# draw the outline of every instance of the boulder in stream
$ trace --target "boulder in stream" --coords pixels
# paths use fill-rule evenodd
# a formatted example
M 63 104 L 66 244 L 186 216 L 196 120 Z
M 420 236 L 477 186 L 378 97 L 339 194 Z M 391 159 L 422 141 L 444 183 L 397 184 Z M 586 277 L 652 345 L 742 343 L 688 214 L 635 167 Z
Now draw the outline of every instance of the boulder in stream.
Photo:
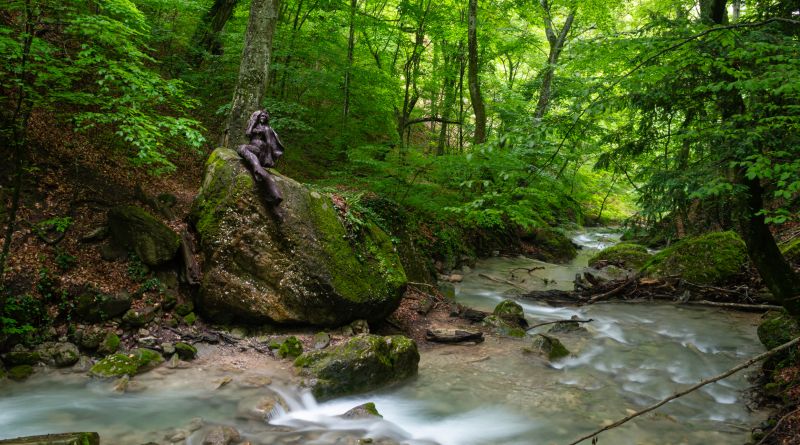
M 663 278 L 676 275 L 692 283 L 704 285 L 712 285 L 721 284 L 741 271 L 747 260 L 747 252 L 745 244 L 737 234 L 731 231 L 709 233 L 701 236 L 684 239 L 656 254 L 642 267 L 641 272 L 646 277 Z
M 638 270 L 649 260 L 651 256 L 646 247 L 638 244 L 630 243 L 621 243 L 602 250 L 589 259 L 588 265 L 591 267 L 596 267 L 603 264 L 613 264 L 631 270 Z
M 340 416 L 345 419 L 360 419 L 381 418 L 383 417 L 378 411 L 374 403 L 372 402 L 368 402 L 357 406 L 349 410 Z
M 158 352 L 143 348 L 133 350 L 126 354 L 122 353 L 113 354 L 101 360 L 92 367 L 90 371 L 90 375 L 98 377 L 120 377 L 126 374 L 130 376 L 150 370 L 163 363 L 164 359 Z
M 198 301 L 199 310 L 213 321 L 241 321 L 338 326 L 356 319 L 380 320 L 398 307 L 407 279 L 390 237 L 373 223 L 365 223 L 355 233 L 343 224 L 330 196 L 310 189 L 285 176 L 273 172 L 273 179 L 285 198 L 276 211 L 264 204 L 251 174 L 234 151 L 221 148 L 214 151 L 208 159 L 202 187 L 193 205 L 191 217 L 199 237 L 205 268 Z
M 524 349 L 523 351 L 525 352 L 538 354 L 552 361 L 568 356 L 570 353 L 568 349 L 562 344 L 558 338 L 543 334 L 537 334 L 530 347 Z
M 398 335 L 385 337 L 367 334 L 363 334 L 352 338 L 340 345 L 304 353 L 297 358 L 294 363 L 302 376 L 306 377 L 305 383 L 317 398 L 326 399 L 368 391 L 403 380 L 416 375 L 420 358 L 416 343 L 411 339 Z
M 58 343 L 52 342 L 46 342 L 36 347 L 41 357 L 42 361 L 50 365 L 61 368 L 74 365 L 80 359 L 80 354 L 77 346 L 68 342 L 62 342 Z
M 528 323 L 524 315 L 524 311 L 521 305 L 512 300 L 504 300 L 494 308 L 493 314 L 501 319 L 509 325 L 524 328 L 528 327 Z

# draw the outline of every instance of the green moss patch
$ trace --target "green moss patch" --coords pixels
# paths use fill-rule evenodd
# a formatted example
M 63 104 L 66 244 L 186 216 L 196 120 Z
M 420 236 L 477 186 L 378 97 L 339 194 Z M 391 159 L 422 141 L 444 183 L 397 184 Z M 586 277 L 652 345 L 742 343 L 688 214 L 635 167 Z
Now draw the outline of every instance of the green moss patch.
M 796 264 L 800 263 L 800 237 L 799 237 L 786 243 L 781 244 L 780 248 L 781 252 L 786 260 L 791 263 Z
M 303 350 L 303 346 L 301 342 L 294 336 L 290 336 L 283 341 L 278 348 L 278 356 L 282 358 L 295 358 L 302 354 Z
M 101 360 L 92 367 L 90 371 L 91 375 L 99 377 L 119 377 L 125 375 L 133 376 L 138 373 L 144 372 L 157 366 L 165 360 L 158 352 L 143 348 L 131 350 L 128 354 L 119 353 L 113 354 Z
M 15 366 L 9 369 L 7 374 L 9 378 L 13 380 L 20 381 L 27 379 L 34 371 L 32 365 L 18 365 L 20 366 Z
M 747 260 L 746 246 L 739 236 L 732 231 L 716 232 L 683 240 L 655 255 L 642 267 L 641 271 L 644 275 L 659 278 L 671 276 L 678 276 L 695 284 L 721 284 L 741 271 Z
M 645 246 L 631 243 L 622 243 L 604 249 L 592 257 L 589 261 L 589 266 L 594 267 L 603 262 L 618 265 L 627 269 L 636 270 L 640 269 L 651 257 Z

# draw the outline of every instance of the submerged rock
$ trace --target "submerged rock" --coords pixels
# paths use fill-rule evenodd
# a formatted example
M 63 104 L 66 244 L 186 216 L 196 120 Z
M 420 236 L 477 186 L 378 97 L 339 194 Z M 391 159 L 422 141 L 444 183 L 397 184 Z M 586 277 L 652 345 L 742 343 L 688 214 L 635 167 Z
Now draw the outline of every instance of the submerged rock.
M 296 359 L 295 365 L 306 379 L 306 385 L 311 387 L 312 393 L 317 397 L 323 399 L 369 391 L 416 375 L 420 356 L 415 341 L 402 336 L 392 336 L 384 337 L 366 334 L 354 337 L 340 345 L 322 350 L 306 352 Z
M 230 426 L 214 426 L 206 434 L 202 442 L 202 445 L 228 445 L 240 441 L 240 434 L 237 429 Z
M 33 374 L 34 370 L 31 365 L 18 365 L 10 368 L 7 373 L 8 378 L 13 380 L 20 381 L 27 379 L 31 375 Z
M 641 273 L 646 276 L 659 278 L 678 275 L 691 283 L 710 285 L 723 283 L 741 271 L 747 260 L 747 252 L 745 244 L 738 235 L 730 231 L 725 232 L 715 232 L 691 238 L 684 239 L 653 256 L 641 269 Z
M 555 337 L 543 334 L 537 334 L 529 348 L 524 349 L 525 352 L 536 353 L 546 358 L 551 361 L 560 359 L 569 355 L 570 353 L 564 345 Z
M 489 315 L 482 319 L 483 325 L 492 327 L 497 334 L 504 336 L 521 338 L 526 336 L 526 330 L 515 324 L 511 324 L 502 318 L 496 315 Z
M 73 433 L 68 433 L 52 434 L 20 437 L 11 439 L 0 440 L 0 444 L 5 445 L 100 445 L 100 439 L 98 433 L 94 432 L 77 432 Z
M 349 233 L 342 223 L 330 197 L 311 190 L 287 177 L 275 173 L 273 177 L 284 198 L 277 214 L 263 203 L 252 176 L 233 150 L 217 149 L 210 156 L 201 190 L 193 205 L 192 219 L 199 236 L 205 266 L 198 304 L 200 311 L 217 322 L 234 320 L 325 325 L 341 325 L 356 319 L 378 320 L 392 312 L 398 305 L 406 283 L 406 275 L 390 238 L 374 224 L 366 223 L 357 234 Z
M 340 416 L 345 419 L 358 419 L 381 418 L 383 417 L 378 411 L 374 403 L 372 402 L 368 402 L 361 405 L 355 407 L 349 410 Z
M 602 250 L 592 257 L 587 264 L 591 267 L 595 267 L 601 264 L 614 264 L 630 270 L 638 270 L 649 260 L 651 256 L 645 246 L 632 243 L 621 243 Z
M 110 210 L 108 214 L 108 228 L 114 244 L 125 247 L 133 251 L 144 264 L 155 266 L 168 262 L 174 257 L 180 244 L 180 238 L 174 231 L 141 208 L 133 206 L 120 206 Z

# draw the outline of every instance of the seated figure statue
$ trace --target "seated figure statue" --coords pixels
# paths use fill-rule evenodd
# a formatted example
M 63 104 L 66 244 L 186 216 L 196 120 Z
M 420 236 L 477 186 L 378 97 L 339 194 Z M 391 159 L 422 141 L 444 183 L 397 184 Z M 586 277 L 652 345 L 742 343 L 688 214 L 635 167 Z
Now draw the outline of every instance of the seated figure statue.
M 274 167 L 276 162 L 284 152 L 284 148 L 277 134 L 269 125 L 269 113 L 265 110 L 257 110 L 251 116 L 245 133 L 250 142 L 238 147 L 237 152 L 245 161 L 251 170 L 257 183 L 261 182 L 265 187 L 265 198 L 267 202 L 277 205 L 283 200 L 282 195 L 271 176 L 265 169 Z

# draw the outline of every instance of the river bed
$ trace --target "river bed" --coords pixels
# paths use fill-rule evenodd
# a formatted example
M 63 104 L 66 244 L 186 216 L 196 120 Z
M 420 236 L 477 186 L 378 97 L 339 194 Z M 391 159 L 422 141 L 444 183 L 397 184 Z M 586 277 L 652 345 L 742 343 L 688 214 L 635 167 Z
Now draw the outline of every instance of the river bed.
M 384 438 L 386 443 L 461 445 L 482 444 L 565 444 L 585 433 L 653 403 L 679 389 L 719 373 L 764 350 L 754 334 L 759 316 L 708 309 L 655 305 L 600 304 L 581 308 L 558 308 L 519 299 L 530 323 L 578 317 L 594 319 L 585 333 L 557 334 L 573 355 L 554 364 L 522 351 L 531 340 L 490 337 L 477 346 L 442 346 L 423 351 L 418 377 L 400 386 L 365 395 L 319 403 L 291 386 L 290 363 L 252 357 L 219 359 L 216 347 L 201 348 L 199 363 L 188 369 L 161 368 L 136 377 L 130 393 L 114 393 L 110 383 L 93 381 L 78 373 L 40 372 L 24 383 L 0 382 L 0 438 L 65 431 L 98 431 L 106 444 L 139 445 L 147 442 L 201 444 L 203 430 L 192 433 L 192 418 L 202 418 L 206 425 L 223 424 L 235 425 L 252 444 L 308 443 L 315 444 L 358 443 L 359 437 Z M 743 372 L 670 403 L 656 411 L 601 435 L 600 444 L 737 444 L 745 442 L 750 428 L 765 416 L 747 409 L 743 392 L 749 385 Z M 481 273 L 513 280 L 535 289 L 570 289 L 573 279 L 596 250 L 616 242 L 617 234 L 602 230 L 577 234 L 573 240 L 585 247 L 569 265 L 551 265 L 524 258 L 492 258 L 479 262 L 456 288 L 459 302 L 490 311 L 497 303 L 514 294 L 513 287 L 486 280 Z M 271 411 L 269 425 L 246 413 L 265 394 L 279 393 L 288 403 Z M 368 400 L 375 403 L 384 420 L 344 420 L 336 416 Z M 188 439 L 171 441 L 182 434 Z

